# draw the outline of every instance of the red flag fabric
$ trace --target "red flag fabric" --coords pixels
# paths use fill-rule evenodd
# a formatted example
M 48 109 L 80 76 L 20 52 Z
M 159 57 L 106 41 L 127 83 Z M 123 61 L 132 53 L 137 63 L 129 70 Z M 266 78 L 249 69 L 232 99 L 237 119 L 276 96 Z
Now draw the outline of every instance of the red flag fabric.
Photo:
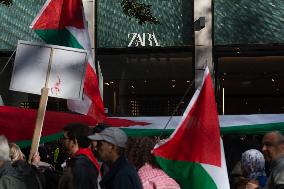
M 81 6 L 81 1 L 65 0 L 48 0 L 44 6 L 41 13 L 40 14 L 35 20 L 35 22 L 33 27 L 37 29 L 63 29 L 67 26 L 72 26 L 78 28 L 84 28 L 83 15 L 83 14 Z
M 190 162 L 195 162 L 219 166 L 220 168 L 221 164 L 220 132 L 217 110 L 212 82 L 209 72 L 207 67 L 205 74 L 202 87 L 195 93 L 183 116 L 179 126 L 171 136 L 169 140 L 164 144 L 154 149 L 153 153 L 156 156 L 162 157 L 170 160 L 174 160 Z
M 105 124 L 110 125 L 114 127 L 128 127 L 136 125 L 145 126 L 150 124 L 151 123 L 140 121 L 136 121 L 120 118 L 113 118 L 107 117 L 104 122 Z
M 33 135 L 36 120 L 37 110 L 20 108 L 9 106 L 0 106 L 0 134 L 5 135 L 8 139 L 10 141 L 16 142 L 24 140 L 31 140 Z M 47 111 L 45 115 L 44 125 L 42 132 L 42 137 L 55 134 L 60 133 L 65 125 L 71 123 L 84 123 L 91 126 L 95 126 L 98 122 L 90 116 L 71 113 L 67 113 L 51 111 Z M 109 118 L 109 117 L 105 120 L 108 125 L 116 127 L 128 127 L 134 125 L 145 125 L 149 123 L 132 121 L 126 119 L 114 118 Z
M 31 140 L 33 135 L 35 124 L 36 119 L 37 111 L 33 109 L 26 109 L 9 106 L 0 106 L 0 133 L 6 136 L 8 140 L 14 142 L 24 140 Z M 44 125 L 42 132 L 42 136 L 45 136 L 61 132 L 61 130 L 66 124 L 71 123 L 77 122 L 84 123 L 91 125 L 96 125 L 97 121 L 91 117 L 83 115 L 67 113 L 47 111 L 45 117 Z

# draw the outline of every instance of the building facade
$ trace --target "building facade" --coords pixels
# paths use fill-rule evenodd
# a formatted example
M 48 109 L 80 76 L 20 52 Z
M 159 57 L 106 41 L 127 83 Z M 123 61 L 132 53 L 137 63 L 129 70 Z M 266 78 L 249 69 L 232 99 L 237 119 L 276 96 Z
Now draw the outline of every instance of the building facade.
M 180 115 L 189 101 L 194 91 L 194 40 L 193 1 L 183 0 L 140 0 L 141 3 L 150 4 L 153 15 L 158 20 L 160 24 L 139 24 L 137 19 L 126 16 L 121 6 L 122 1 L 114 0 L 105 0 L 89 1 L 85 0 L 84 4 L 89 18 L 89 24 L 93 38 L 97 67 L 100 67 L 103 78 L 103 99 L 109 115 L 126 116 L 153 116 Z M 213 0 L 213 53 L 216 96 L 220 114 L 284 113 L 284 5 L 280 2 L 272 0 L 231 1 L 219 0 Z M 15 92 L 9 90 L 13 58 L 13 54 L 17 44 L 17 40 L 36 41 L 41 41 L 29 27 L 33 19 L 44 4 L 45 0 L 29 0 L 25 1 L 15 1 L 11 7 L 0 6 L 0 41 L 0 66 L 1 70 L 0 81 L 0 93 L 5 104 L 10 105 L 36 107 L 38 103 L 38 96 Z M 48 108 L 55 110 L 66 110 L 65 101 L 58 99 L 51 99 Z M 12 59 L 6 68 L 6 63 L 11 56 Z M 91 13 L 94 9 L 96 14 Z

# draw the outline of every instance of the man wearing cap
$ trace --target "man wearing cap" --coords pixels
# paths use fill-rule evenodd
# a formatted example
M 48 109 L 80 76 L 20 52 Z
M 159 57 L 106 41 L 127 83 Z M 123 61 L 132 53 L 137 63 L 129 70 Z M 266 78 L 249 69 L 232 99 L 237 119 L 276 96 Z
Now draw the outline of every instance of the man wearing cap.
M 109 170 L 103 177 L 100 185 L 102 189 L 143 189 L 138 175 L 135 169 L 127 160 L 125 156 L 125 150 L 127 141 L 127 137 L 125 133 L 121 129 L 110 127 L 108 127 L 101 132 L 93 134 L 88 137 L 89 139 L 98 141 L 98 153 L 100 157 L 103 161 L 109 165 Z

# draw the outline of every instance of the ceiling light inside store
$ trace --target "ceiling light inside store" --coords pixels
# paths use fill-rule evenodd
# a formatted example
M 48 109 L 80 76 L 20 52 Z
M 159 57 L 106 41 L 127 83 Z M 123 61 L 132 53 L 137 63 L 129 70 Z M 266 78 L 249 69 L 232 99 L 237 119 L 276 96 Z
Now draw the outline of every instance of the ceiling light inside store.
M 104 84 L 109 86 L 110 84 L 106 82 L 106 83 Z
M 234 49 L 238 55 L 239 53 L 240 55 L 240 48 L 236 48 Z

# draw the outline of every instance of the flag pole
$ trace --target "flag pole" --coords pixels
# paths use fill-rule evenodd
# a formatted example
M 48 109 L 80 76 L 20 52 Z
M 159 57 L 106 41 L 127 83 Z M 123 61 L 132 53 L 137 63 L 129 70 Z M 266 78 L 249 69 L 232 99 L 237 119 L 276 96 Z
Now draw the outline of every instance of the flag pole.
M 224 116 L 225 112 L 225 90 L 226 89 L 222 88 L 222 113 Z
M 175 108 L 168 120 L 161 132 L 158 138 L 161 138 L 163 135 L 166 129 L 173 117 L 177 112 L 180 106 L 185 99 L 187 94 L 188 94 L 190 90 L 193 86 L 194 82 L 191 82 L 191 83 L 187 89 L 183 96 L 176 107 Z
M 53 48 L 51 48 L 51 51 L 49 59 L 48 68 L 45 82 L 45 86 L 42 88 L 40 102 L 38 110 L 37 115 L 34 132 L 29 156 L 28 163 L 32 164 L 32 159 L 38 150 L 40 140 L 43 126 L 44 118 L 45 115 L 48 98 L 48 91 L 49 93 L 48 83 L 50 76 L 51 71 L 51 67 L 53 52 Z

